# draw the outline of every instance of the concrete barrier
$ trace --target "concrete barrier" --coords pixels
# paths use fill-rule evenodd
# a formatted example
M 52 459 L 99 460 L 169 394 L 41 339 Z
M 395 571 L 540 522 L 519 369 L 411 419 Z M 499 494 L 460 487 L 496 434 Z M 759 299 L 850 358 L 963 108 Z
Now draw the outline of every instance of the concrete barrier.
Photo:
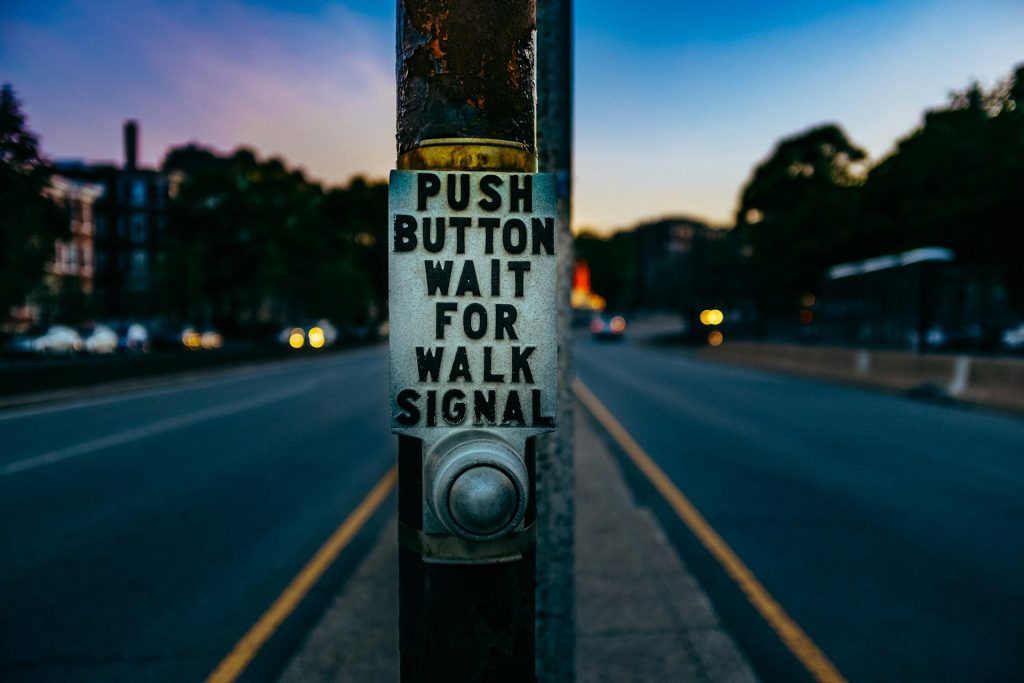
M 697 352 L 703 358 L 790 373 L 808 377 L 852 383 L 904 392 L 918 392 L 1011 411 L 1024 412 L 1024 359 L 998 358 L 929 354 L 923 355 L 902 351 L 890 351 L 736 341 L 714 348 L 704 348 Z
M 950 356 L 918 355 L 913 353 L 896 351 L 870 351 L 870 369 L 864 376 L 872 383 L 900 390 L 910 390 L 932 387 L 949 394 L 949 387 L 953 379 L 953 367 L 956 359 Z
M 1024 360 L 1012 359 L 972 359 L 966 385 L 959 397 L 971 402 L 1015 411 L 1024 412 Z

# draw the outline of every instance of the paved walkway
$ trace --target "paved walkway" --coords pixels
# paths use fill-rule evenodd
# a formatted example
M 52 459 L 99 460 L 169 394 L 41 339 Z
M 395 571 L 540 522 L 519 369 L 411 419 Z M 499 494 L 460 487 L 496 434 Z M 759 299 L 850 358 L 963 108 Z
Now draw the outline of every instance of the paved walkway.
M 616 462 L 587 417 L 581 414 L 576 423 L 577 510 L 577 662 L 579 682 L 645 682 L 751 683 L 757 681 L 746 661 L 720 623 L 709 600 L 668 543 L 658 523 L 646 508 L 636 506 Z M 325 683 L 329 681 L 397 681 L 397 553 L 393 520 L 280 678 L 285 683 Z

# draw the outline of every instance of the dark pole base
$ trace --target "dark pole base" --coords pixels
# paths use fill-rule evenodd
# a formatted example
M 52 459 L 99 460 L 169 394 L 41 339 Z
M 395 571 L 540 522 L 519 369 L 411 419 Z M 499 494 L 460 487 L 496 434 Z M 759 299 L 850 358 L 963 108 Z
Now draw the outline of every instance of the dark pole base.
M 535 647 L 534 600 L 536 575 L 535 552 L 531 548 L 519 561 L 485 565 L 451 565 L 427 563 L 415 552 L 399 547 L 399 638 L 401 681 L 457 683 L 475 681 L 524 683 L 536 680 L 534 669 Z M 410 526 L 422 528 L 422 450 L 420 441 L 407 437 L 399 437 L 399 519 Z M 534 446 L 531 438 L 526 451 L 533 490 Z M 527 524 L 535 519 L 535 508 L 531 504 L 527 514 Z

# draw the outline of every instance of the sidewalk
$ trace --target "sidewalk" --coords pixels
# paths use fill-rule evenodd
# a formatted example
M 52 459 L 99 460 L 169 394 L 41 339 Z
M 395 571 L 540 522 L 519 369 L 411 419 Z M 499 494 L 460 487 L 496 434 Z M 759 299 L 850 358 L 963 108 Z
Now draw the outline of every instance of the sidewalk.
M 745 683 L 757 681 L 747 662 L 720 624 L 711 603 L 667 541 L 659 525 L 647 509 L 636 506 L 617 464 L 581 407 L 576 419 L 576 510 L 577 668 L 579 681 L 661 681 L 712 683 Z M 397 681 L 397 553 L 395 524 L 391 522 L 283 673 L 282 683 L 314 683 L 342 681 Z

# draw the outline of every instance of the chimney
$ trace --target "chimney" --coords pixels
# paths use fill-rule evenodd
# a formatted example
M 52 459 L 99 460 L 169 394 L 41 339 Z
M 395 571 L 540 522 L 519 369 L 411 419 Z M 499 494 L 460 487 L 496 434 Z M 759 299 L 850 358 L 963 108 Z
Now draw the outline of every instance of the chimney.
M 138 126 L 137 122 L 133 120 L 129 120 L 124 125 L 124 138 L 125 170 L 135 170 L 137 165 L 138 133 Z

